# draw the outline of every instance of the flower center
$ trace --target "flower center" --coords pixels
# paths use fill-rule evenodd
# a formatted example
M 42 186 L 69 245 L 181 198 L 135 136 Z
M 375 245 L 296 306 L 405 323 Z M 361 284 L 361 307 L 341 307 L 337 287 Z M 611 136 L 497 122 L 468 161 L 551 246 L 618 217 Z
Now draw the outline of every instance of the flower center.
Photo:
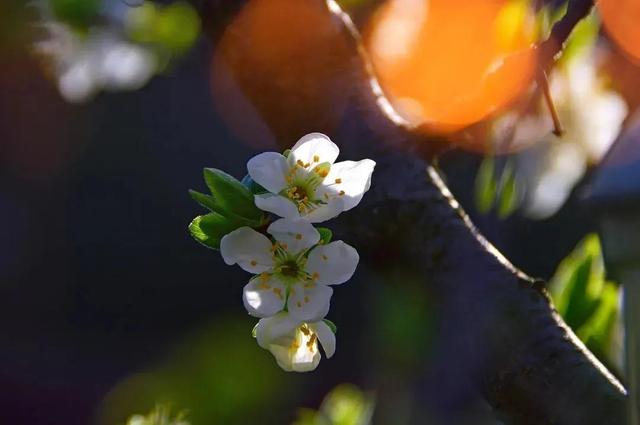
M 318 163 L 317 165 L 308 163 L 304 163 L 299 159 L 290 169 L 285 178 L 289 186 L 281 193 L 295 204 L 300 214 L 306 214 L 314 210 L 320 205 L 325 203 L 325 200 L 315 198 L 316 189 L 322 184 L 324 178 L 328 175 L 330 168 L 330 163 Z M 314 163 L 318 162 L 319 160 L 314 159 Z
M 293 278 L 298 277 L 298 276 L 300 272 L 300 268 L 298 264 L 295 260 L 286 260 L 280 267 L 280 273 L 285 276 L 288 277 Z
M 288 189 L 287 193 L 288 193 L 290 199 L 296 201 L 302 201 L 307 200 L 309 199 L 309 195 L 306 188 L 300 185 L 296 185 Z

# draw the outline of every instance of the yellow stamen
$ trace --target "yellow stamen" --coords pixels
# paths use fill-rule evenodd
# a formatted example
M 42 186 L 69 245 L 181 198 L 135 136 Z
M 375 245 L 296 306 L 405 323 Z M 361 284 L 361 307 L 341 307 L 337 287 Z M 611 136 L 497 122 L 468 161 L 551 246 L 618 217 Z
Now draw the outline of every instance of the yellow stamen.
M 342 183 L 342 179 L 341 178 L 337 178 L 336 180 L 335 178 L 335 183 L 338 184 Z
M 313 160 L 315 162 L 319 162 L 320 160 L 319 156 L 318 155 L 314 155 Z

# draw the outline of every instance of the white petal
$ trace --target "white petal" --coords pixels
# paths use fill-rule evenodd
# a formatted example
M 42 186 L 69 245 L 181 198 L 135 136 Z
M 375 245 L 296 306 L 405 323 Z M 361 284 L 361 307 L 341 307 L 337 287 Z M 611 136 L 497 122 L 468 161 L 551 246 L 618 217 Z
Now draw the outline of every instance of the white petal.
M 303 372 L 307 372 L 315 370 L 320 362 L 321 356 L 316 343 L 309 347 L 306 344 L 306 339 L 302 337 L 298 336 L 295 342 L 298 347 L 293 347 L 289 345 L 272 344 L 269 349 L 274 356 L 279 366 L 286 371 Z
M 308 325 L 310 326 L 308 327 L 315 333 L 323 348 L 327 358 L 330 358 L 334 355 L 336 347 L 336 339 L 335 335 L 331 329 L 324 321 L 319 321 Z
M 342 212 L 344 211 L 344 203 L 342 197 L 337 197 L 333 196 L 325 205 L 321 205 L 314 209 L 310 212 L 302 216 L 303 219 L 311 223 L 319 223 L 327 221 L 338 216 Z
M 245 307 L 250 315 L 257 317 L 267 317 L 272 316 L 281 311 L 285 304 L 286 288 L 284 284 L 277 279 L 271 277 L 265 278 L 258 276 L 250 281 L 244 288 L 243 293 L 243 300 Z
M 266 236 L 248 227 L 241 227 L 226 235 L 221 239 L 220 246 L 220 252 L 226 264 L 229 265 L 237 264 L 246 271 L 257 274 L 270 270 L 274 264 L 272 250 L 272 243 Z
M 361 200 L 365 192 L 369 190 L 371 182 L 371 177 L 375 167 L 376 163 L 368 158 L 357 162 L 353 161 L 345 161 L 334 164 L 324 181 L 323 186 L 331 191 L 335 194 L 343 193 L 343 195 L 338 195 L 344 200 L 344 211 L 347 211 L 355 207 Z
M 274 214 L 281 217 L 288 218 L 299 218 L 300 215 L 295 204 L 286 198 L 278 195 L 266 194 L 255 195 L 254 199 L 255 201 L 255 205 L 260 209 Z
M 332 288 L 326 285 L 309 282 L 305 284 L 301 283 L 297 283 L 291 287 L 289 298 L 287 304 L 288 310 L 291 317 L 302 322 L 313 322 L 321 319 L 325 317 L 329 310 L 331 296 L 333 292 Z
M 312 165 L 326 162 L 333 164 L 339 154 L 339 149 L 326 135 L 319 133 L 310 133 L 301 138 L 292 148 L 289 158 L 289 162 L 292 166 L 299 160 L 306 164 Z
M 279 219 L 271 224 L 267 230 L 277 241 L 287 246 L 287 250 L 290 254 L 295 255 L 306 249 L 310 248 L 318 243 L 320 239 L 320 235 L 316 229 L 309 222 L 301 220 Z
M 256 328 L 256 338 L 259 346 L 266 349 L 277 340 L 289 334 L 293 337 L 293 332 L 299 324 L 286 312 L 281 312 L 272 317 L 260 319 Z
M 305 268 L 308 273 L 316 276 L 316 282 L 322 285 L 331 285 L 343 283 L 350 279 L 356 269 L 359 259 L 359 255 L 355 249 L 342 241 L 336 241 L 328 244 L 318 246 L 311 251 Z
M 285 176 L 289 169 L 286 158 L 281 154 L 274 152 L 265 152 L 250 159 L 247 164 L 248 173 L 253 180 L 270 192 L 276 194 L 283 190 L 287 185 L 285 180 Z

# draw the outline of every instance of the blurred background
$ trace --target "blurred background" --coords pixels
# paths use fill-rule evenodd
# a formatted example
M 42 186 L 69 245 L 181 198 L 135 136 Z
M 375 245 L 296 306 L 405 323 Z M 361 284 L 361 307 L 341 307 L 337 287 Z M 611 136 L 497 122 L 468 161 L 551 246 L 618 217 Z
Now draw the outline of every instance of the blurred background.
M 38 0 L 0 2 L 0 405 L 0 424 L 124 425 L 133 414 L 146 415 L 158 405 L 166 406 L 192 424 L 400 424 L 423 423 L 430 413 L 417 396 L 436 340 L 429 338 L 434 312 L 419 280 L 393 272 L 373 274 L 364 267 L 334 296 L 330 319 L 338 324 L 338 352 L 311 374 L 286 374 L 250 336 L 255 322 L 241 307 L 241 291 L 248 275 L 224 265 L 219 255 L 192 240 L 186 226 L 202 209 L 188 197 L 188 189 L 203 189 L 202 168 L 216 166 L 240 178 L 246 173 L 246 160 L 258 152 L 290 146 L 307 131 L 323 131 L 340 143 L 354 116 L 354 48 L 321 1 L 279 0 L 164 2 L 141 0 Z M 547 38 L 552 24 L 564 15 L 565 2 L 525 0 L 344 0 L 339 3 L 354 20 L 381 85 L 402 121 L 449 145 L 438 164 L 457 198 L 489 240 L 526 273 L 549 280 L 559 310 L 592 350 L 618 374 L 621 364 L 618 286 L 606 278 L 594 215 L 581 201 L 592 174 L 615 139 L 633 124 L 632 116 L 640 101 L 640 38 L 638 2 L 605 0 L 573 33 L 560 62 L 549 75 L 547 88 L 565 134 L 562 138 L 553 135 L 554 123 L 541 85 L 536 82 L 536 42 Z M 480 400 L 459 415 L 458 423 L 497 424 Z M 405 279 L 402 289 L 389 281 Z

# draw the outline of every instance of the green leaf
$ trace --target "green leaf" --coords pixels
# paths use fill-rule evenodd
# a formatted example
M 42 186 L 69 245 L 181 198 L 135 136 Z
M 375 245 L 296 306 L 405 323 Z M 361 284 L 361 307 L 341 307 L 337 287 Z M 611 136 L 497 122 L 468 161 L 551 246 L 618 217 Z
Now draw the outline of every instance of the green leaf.
M 223 236 L 244 225 L 235 219 L 230 219 L 214 212 L 196 217 L 189 225 L 189 229 L 190 233 L 195 240 L 210 248 L 218 250 L 220 245 L 220 241 Z
M 490 211 L 494 203 L 496 194 L 495 166 L 493 157 L 488 156 L 484 158 L 478 170 L 475 183 L 475 196 L 476 206 L 479 212 L 486 214 Z
M 254 203 L 254 197 L 250 190 L 245 187 L 241 182 L 228 174 L 220 170 L 207 167 L 204 171 L 204 179 L 212 194 L 220 208 L 218 212 L 224 215 L 236 215 L 249 220 L 259 223 L 263 216 L 262 211 L 257 208 Z
M 593 351 L 598 355 L 605 355 L 609 352 L 619 312 L 619 307 L 618 302 L 619 298 L 617 285 L 610 282 L 606 282 L 599 298 L 598 308 L 593 313 L 589 319 L 577 331 L 578 337 Z
M 193 190 L 189 190 L 189 193 L 193 200 L 197 202 L 202 206 L 212 211 L 218 212 L 222 209 L 220 207 L 216 202 L 214 196 L 204 194 Z
M 335 335 L 337 332 L 337 326 L 331 321 L 327 319 L 323 319 L 323 321 L 331 330 Z
M 600 22 L 597 13 L 593 12 L 582 20 L 575 26 L 564 47 L 562 55 L 559 60 L 560 64 L 565 64 L 576 58 L 593 48 L 598 38 L 600 27 Z
M 322 227 L 315 229 L 319 232 L 320 236 L 320 244 L 328 244 L 332 239 L 333 234 L 331 230 L 327 228 Z
M 568 257 L 562 261 L 550 284 L 551 294 L 558 311 L 586 345 L 598 355 L 608 355 L 612 350 L 612 344 L 614 331 L 619 318 L 619 307 L 618 286 L 605 280 L 605 272 L 600 243 L 596 234 L 586 236 Z
M 505 168 L 501 177 L 500 188 L 500 193 L 498 205 L 498 214 L 499 218 L 504 219 L 511 215 L 517 209 L 519 198 L 517 188 L 517 181 L 510 162 Z

